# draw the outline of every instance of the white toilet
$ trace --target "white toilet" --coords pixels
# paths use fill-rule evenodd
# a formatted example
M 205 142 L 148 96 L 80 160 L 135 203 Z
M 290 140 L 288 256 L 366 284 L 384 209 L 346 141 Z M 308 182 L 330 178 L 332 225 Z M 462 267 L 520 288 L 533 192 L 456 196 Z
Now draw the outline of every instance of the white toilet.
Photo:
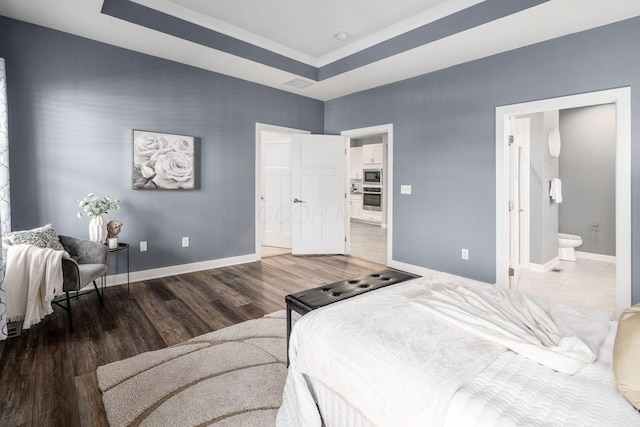
M 581 246 L 583 243 L 581 236 L 563 233 L 558 233 L 559 251 L 559 259 L 567 261 L 577 261 L 576 253 L 575 252 L 575 248 Z

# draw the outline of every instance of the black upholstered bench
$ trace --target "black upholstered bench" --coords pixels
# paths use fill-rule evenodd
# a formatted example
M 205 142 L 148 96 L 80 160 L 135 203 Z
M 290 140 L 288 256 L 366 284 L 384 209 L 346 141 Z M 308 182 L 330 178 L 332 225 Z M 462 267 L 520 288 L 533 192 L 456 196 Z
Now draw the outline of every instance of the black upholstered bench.
M 386 269 L 381 271 L 360 277 L 337 282 L 287 295 L 285 299 L 287 311 L 287 350 L 289 345 L 289 340 L 291 332 L 291 310 L 303 315 L 318 308 L 377 289 L 418 277 L 411 274 L 391 269 Z

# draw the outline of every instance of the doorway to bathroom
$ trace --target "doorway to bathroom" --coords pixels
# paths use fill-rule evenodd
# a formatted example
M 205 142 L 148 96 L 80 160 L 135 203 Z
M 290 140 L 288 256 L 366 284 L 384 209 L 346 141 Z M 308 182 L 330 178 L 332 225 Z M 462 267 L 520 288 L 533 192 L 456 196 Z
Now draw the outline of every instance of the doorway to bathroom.
M 594 305 L 604 309 L 613 318 L 631 304 L 630 215 L 630 92 L 628 88 L 500 107 L 496 109 L 497 206 L 497 284 L 524 290 L 575 305 Z M 560 260 L 558 250 L 558 231 L 580 237 L 582 242 L 577 261 Z M 557 141 L 551 137 L 559 126 L 561 117 L 572 126 L 565 125 L 568 139 L 563 154 L 553 157 Z M 606 144 L 579 147 L 590 139 L 603 140 L 607 114 L 611 117 L 611 140 L 608 154 L 604 151 Z M 558 194 L 559 200 L 551 193 L 553 180 L 559 180 Z M 579 140 L 570 144 L 570 139 Z

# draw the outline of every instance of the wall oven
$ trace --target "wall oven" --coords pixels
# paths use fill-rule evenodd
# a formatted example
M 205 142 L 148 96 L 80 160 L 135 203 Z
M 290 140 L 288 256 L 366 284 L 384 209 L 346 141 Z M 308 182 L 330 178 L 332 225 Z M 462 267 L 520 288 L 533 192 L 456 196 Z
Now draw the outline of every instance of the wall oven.
M 382 211 L 382 195 L 383 195 L 381 187 L 363 187 L 363 210 Z
M 363 169 L 363 184 L 367 184 L 382 185 L 382 169 Z

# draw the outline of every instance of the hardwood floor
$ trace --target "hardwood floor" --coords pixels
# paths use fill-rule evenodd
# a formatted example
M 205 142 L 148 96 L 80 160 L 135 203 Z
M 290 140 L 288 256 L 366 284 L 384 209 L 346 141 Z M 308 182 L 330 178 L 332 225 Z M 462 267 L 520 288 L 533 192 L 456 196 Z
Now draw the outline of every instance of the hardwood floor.
M 101 308 L 95 293 L 82 295 L 72 303 L 75 333 L 69 333 L 66 312 L 55 306 L 55 313 L 22 335 L 0 342 L 0 426 L 107 426 L 106 418 L 95 374 L 97 366 L 182 342 L 192 337 L 282 309 L 285 295 L 305 289 L 381 270 L 384 266 L 355 257 L 343 256 L 319 256 L 297 257 L 282 255 L 250 263 L 131 284 L 130 293 L 122 286 L 108 288 L 105 294 L 105 306 Z
M 375 224 L 370 224 L 357 221 L 350 221 L 350 236 L 351 242 L 350 251 L 351 255 L 382 264 L 387 266 L 387 229 Z

